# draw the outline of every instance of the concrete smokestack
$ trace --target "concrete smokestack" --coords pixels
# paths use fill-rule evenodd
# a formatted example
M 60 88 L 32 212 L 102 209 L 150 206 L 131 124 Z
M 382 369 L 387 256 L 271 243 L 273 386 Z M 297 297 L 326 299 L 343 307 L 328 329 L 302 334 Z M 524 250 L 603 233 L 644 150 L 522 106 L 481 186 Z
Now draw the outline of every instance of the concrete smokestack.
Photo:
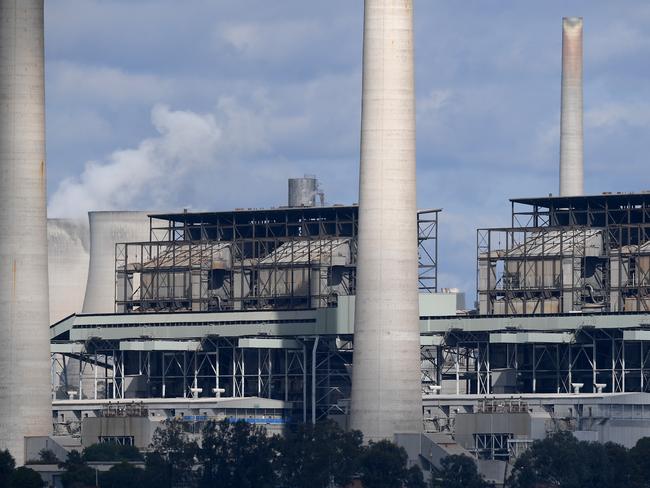
M 0 0 L 0 230 L 0 370 L 0 450 L 9 449 L 19 466 L 24 463 L 24 436 L 48 436 L 52 430 L 48 312 L 48 255 L 46 225 L 45 111 L 44 94 L 44 0 Z
M 583 195 L 584 189 L 583 147 L 584 143 L 583 134 L 583 20 L 579 17 L 569 17 L 563 18 L 562 41 L 562 84 L 561 107 L 560 173 L 560 196 L 576 196 Z
M 115 273 L 115 249 L 117 243 L 134 242 L 149 242 L 150 221 L 147 212 L 133 211 L 97 211 L 89 213 L 90 243 L 90 252 L 88 278 L 83 305 L 83 313 L 113 313 L 115 309 L 116 278 Z
M 365 0 L 359 219 L 357 281 L 355 323 L 353 381 L 351 403 L 351 427 L 363 431 L 366 440 L 393 439 L 395 433 L 416 433 L 422 431 L 422 408 L 420 374 L 420 351 L 417 273 L 418 262 L 417 247 L 415 127 L 413 17 L 413 0 Z

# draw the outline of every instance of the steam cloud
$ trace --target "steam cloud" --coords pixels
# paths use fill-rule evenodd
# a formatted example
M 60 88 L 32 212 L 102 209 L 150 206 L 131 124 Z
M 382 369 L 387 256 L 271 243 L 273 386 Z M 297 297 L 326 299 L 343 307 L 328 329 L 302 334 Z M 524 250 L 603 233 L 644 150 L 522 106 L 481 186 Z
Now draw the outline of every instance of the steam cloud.
M 169 209 L 179 204 L 175 199 L 185 182 L 183 178 L 189 172 L 194 172 L 193 179 L 219 168 L 224 158 L 250 151 L 257 152 L 265 147 L 264 138 L 252 120 L 256 119 L 251 112 L 241 108 L 231 99 L 222 99 L 218 105 L 217 114 L 201 114 L 189 111 L 173 110 L 164 105 L 155 105 L 151 113 L 151 121 L 158 134 L 140 142 L 136 148 L 116 150 L 103 161 L 88 161 L 81 176 L 64 179 L 50 199 L 48 213 L 50 217 L 84 217 L 89 210 L 148 209 L 154 210 Z

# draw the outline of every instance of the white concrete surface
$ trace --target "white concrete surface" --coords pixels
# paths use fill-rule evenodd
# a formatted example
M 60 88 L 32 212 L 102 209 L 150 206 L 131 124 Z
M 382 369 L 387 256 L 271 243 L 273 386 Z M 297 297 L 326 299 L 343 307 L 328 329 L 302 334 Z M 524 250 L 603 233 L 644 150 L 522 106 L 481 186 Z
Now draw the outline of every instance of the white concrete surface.
M 413 0 L 365 0 L 365 9 L 359 216 L 359 224 L 353 379 L 350 426 L 363 432 L 366 440 L 393 439 L 395 433 L 413 433 L 422 431 L 422 407 L 420 379 L 420 345 L 418 321 L 418 272 L 416 205 L 415 106 L 414 83 Z
M 43 0 L 0 0 L 0 230 L 0 359 L 0 449 L 9 449 L 19 466 L 24 462 L 24 436 L 48 436 L 52 430 L 50 379 L 48 309 L 48 260 L 46 225 L 46 195 Z
M 99 211 L 89 213 L 90 237 L 90 256 L 88 278 L 83 306 L 83 313 L 113 313 L 115 309 L 115 247 L 117 243 L 149 241 L 149 234 L 150 222 L 146 212 L 134 211 Z
M 74 219 L 48 219 L 47 223 L 48 239 L 49 307 L 50 324 L 53 324 L 74 313 L 78 313 L 82 310 L 88 273 L 89 261 L 89 230 L 87 222 Z
M 583 142 L 583 19 L 578 17 L 563 18 L 562 41 L 561 132 L 560 151 L 560 196 L 579 196 L 584 194 Z

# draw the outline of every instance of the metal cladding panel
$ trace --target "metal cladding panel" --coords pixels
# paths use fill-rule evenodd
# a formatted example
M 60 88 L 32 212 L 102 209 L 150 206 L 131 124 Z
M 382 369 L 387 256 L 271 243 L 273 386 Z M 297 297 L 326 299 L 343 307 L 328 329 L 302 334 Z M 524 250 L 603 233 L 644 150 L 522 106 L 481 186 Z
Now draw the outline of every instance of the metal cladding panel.
M 422 406 L 420 378 L 420 344 L 418 322 L 418 253 L 416 210 L 415 111 L 414 83 L 413 0 L 365 0 L 359 217 L 354 366 L 351 400 L 351 427 L 363 432 L 366 440 L 393 439 L 396 433 L 422 432 Z
M 289 207 L 302 207 L 300 206 L 313 207 L 316 203 L 316 196 L 318 191 L 316 178 L 308 177 L 301 178 L 289 179 L 288 186 L 288 203 Z
M 150 221 L 147 212 L 129 211 L 104 211 L 102 212 L 89 212 L 90 238 L 90 253 L 88 277 L 83 305 L 83 313 L 112 313 L 115 309 L 115 248 L 117 243 L 132 242 L 141 242 L 149 240 Z
M 583 154 L 583 21 L 580 17 L 563 18 L 562 41 L 562 83 L 561 106 L 560 173 L 560 196 L 579 196 L 584 194 Z
M 47 223 L 48 241 L 49 308 L 49 323 L 53 324 L 69 316 L 82 310 L 88 274 L 89 258 L 89 229 L 86 222 L 73 219 L 48 219 Z
M 24 463 L 24 437 L 29 436 L 48 436 L 52 432 L 48 315 L 48 261 L 46 222 L 45 109 L 44 96 L 44 0 L 0 0 L 0 228 L 0 391 L 0 450 L 9 449 L 19 466 Z

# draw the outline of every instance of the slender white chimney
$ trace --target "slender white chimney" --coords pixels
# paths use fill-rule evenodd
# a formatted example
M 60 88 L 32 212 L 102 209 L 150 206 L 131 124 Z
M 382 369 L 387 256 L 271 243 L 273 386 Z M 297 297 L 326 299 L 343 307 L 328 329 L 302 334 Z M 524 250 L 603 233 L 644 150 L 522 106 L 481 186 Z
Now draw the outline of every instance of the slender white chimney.
M 363 432 L 366 440 L 393 439 L 395 433 L 413 433 L 422 431 L 422 406 L 420 376 L 420 349 L 417 274 L 418 259 L 417 250 L 414 66 L 413 26 L 413 0 L 365 0 L 359 218 L 358 253 L 354 344 L 354 359 L 350 426 Z
M 569 17 L 563 18 L 562 41 L 562 84 L 561 107 L 560 173 L 560 196 L 576 196 L 583 195 L 584 191 L 583 147 L 584 143 L 583 136 L 583 20 L 579 17 Z
M 0 0 L 0 328 L 0 450 L 9 449 L 18 466 L 24 464 L 24 437 L 29 436 L 49 436 L 52 430 L 48 297 L 48 254 L 46 224 L 45 110 L 44 95 L 44 0 Z

